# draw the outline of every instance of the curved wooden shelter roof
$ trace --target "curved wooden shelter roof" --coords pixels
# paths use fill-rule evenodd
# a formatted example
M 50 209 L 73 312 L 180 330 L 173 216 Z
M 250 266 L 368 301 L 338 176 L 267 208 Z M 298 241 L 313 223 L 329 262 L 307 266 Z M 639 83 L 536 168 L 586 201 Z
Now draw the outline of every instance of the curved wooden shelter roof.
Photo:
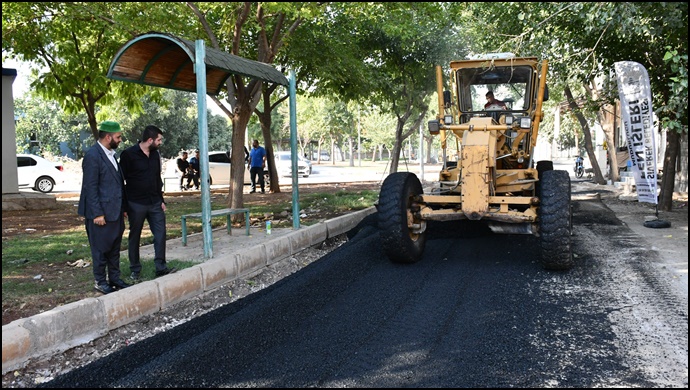
M 156 32 L 150 32 L 138 36 L 130 40 L 118 51 L 110 65 L 107 76 L 112 79 L 192 92 L 197 92 L 195 68 L 195 42 L 164 33 Z M 246 59 L 208 47 L 207 46 L 205 59 L 206 69 L 206 92 L 214 95 L 220 92 L 229 76 L 236 74 L 286 86 L 289 82 L 282 73 L 270 65 L 256 61 Z

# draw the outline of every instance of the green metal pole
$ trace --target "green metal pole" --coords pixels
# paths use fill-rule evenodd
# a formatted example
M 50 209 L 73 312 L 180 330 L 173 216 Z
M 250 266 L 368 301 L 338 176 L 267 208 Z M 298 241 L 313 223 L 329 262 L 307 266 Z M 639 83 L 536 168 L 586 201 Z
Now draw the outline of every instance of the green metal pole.
M 297 157 L 298 150 L 297 147 L 297 136 L 296 113 L 296 87 L 295 74 L 293 70 L 290 70 L 289 75 L 289 99 L 290 121 L 290 142 L 291 146 L 292 182 L 292 199 L 293 229 L 300 229 L 300 215 L 298 182 Z
M 206 94 L 205 44 L 203 40 L 196 40 L 195 44 L 196 50 L 195 68 L 197 89 L 198 125 L 200 163 L 201 195 L 203 246 L 205 258 L 209 259 L 213 257 L 211 219 L 211 210 L 209 176 L 208 141 L 207 117 Z

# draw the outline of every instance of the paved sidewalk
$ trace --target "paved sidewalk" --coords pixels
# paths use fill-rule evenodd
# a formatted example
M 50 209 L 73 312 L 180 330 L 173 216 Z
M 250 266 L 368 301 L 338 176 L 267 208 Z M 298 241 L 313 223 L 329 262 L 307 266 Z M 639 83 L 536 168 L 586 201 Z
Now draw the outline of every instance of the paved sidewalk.
M 246 230 L 244 227 L 238 228 L 232 228 L 232 234 L 227 234 L 227 229 L 224 225 L 223 227 L 214 229 L 212 233 L 212 250 L 213 258 L 220 258 L 225 257 L 231 253 L 239 251 L 250 250 L 254 247 L 259 247 L 269 241 L 287 235 L 295 230 L 292 228 L 273 228 L 271 234 L 266 234 L 265 228 L 251 227 L 249 236 L 246 235 Z M 187 245 L 183 246 L 181 237 L 167 240 L 166 245 L 166 261 L 176 260 L 202 262 L 207 260 L 204 255 L 204 250 L 203 233 L 196 233 L 187 235 Z M 142 259 L 154 259 L 154 251 L 153 244 L 150 245 L 142 246 L 140 250 L 140 255 Z M 121 256 L 128 256 L 127 251 L 122 251 Z

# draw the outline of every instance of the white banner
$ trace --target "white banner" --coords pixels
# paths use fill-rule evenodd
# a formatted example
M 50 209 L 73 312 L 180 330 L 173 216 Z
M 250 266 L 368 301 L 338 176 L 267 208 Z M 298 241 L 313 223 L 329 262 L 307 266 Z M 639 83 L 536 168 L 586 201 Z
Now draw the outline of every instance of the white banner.
M 655 138 L 653 124 L 652 98 L 648 74 L 644 66 L 636 62 L 628 61 L 615 62 L 615 69 L 621 106 L 621 113 L 627 139 L 627 146 L 632 165 L 639 202 L 645 202 L 657 204 L 657 170 Z

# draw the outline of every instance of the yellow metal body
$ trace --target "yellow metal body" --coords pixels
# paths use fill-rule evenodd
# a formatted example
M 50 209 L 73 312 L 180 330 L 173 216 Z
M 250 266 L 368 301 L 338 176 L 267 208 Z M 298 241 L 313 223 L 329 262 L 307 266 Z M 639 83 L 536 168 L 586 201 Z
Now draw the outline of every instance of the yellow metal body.
M 511 58 L 507 59 L 451 61 L 451 87 L 455 98 L 450 102 L 444 102 L 442 73 L 440 65 L 436 70 L 439 99 L 437 120 L 441 144 L 445 156 L 457 156 L 457 162 L 445 165 L 439 176 L 439 188 L 419 197 L 420 217 L 427 220 L 449 220 L 462 219 L 494 221 L 499 224 L 518 224 L 524 227 L 504 230 L 503 232 L 534 233 L 539 203 L 536 185 L 539 179 L 532 158 L 540 124 L 543 117 L 542 104 L 546 88 L 547 62 L 531 58 Z M 468 99 L 477 99 L 477 92 L 470 93 L 470 84 L 460 77 L 462 69 L 476 70 L 477 74 L 501 69 L 507 75 L 507 69 L 513 69 L 518 67 L 527 74 L 521 107 L 499 113 L 500 117 L 480 114 L 477 108 L 468 110 Z M 458 145 L 458 150 L 449 152 L 448 147 L 453 144 Z M 449 115 L 453 118 L 452 123 L 446 123 Z M 506 77 L 507 85 L 512 81 Z

